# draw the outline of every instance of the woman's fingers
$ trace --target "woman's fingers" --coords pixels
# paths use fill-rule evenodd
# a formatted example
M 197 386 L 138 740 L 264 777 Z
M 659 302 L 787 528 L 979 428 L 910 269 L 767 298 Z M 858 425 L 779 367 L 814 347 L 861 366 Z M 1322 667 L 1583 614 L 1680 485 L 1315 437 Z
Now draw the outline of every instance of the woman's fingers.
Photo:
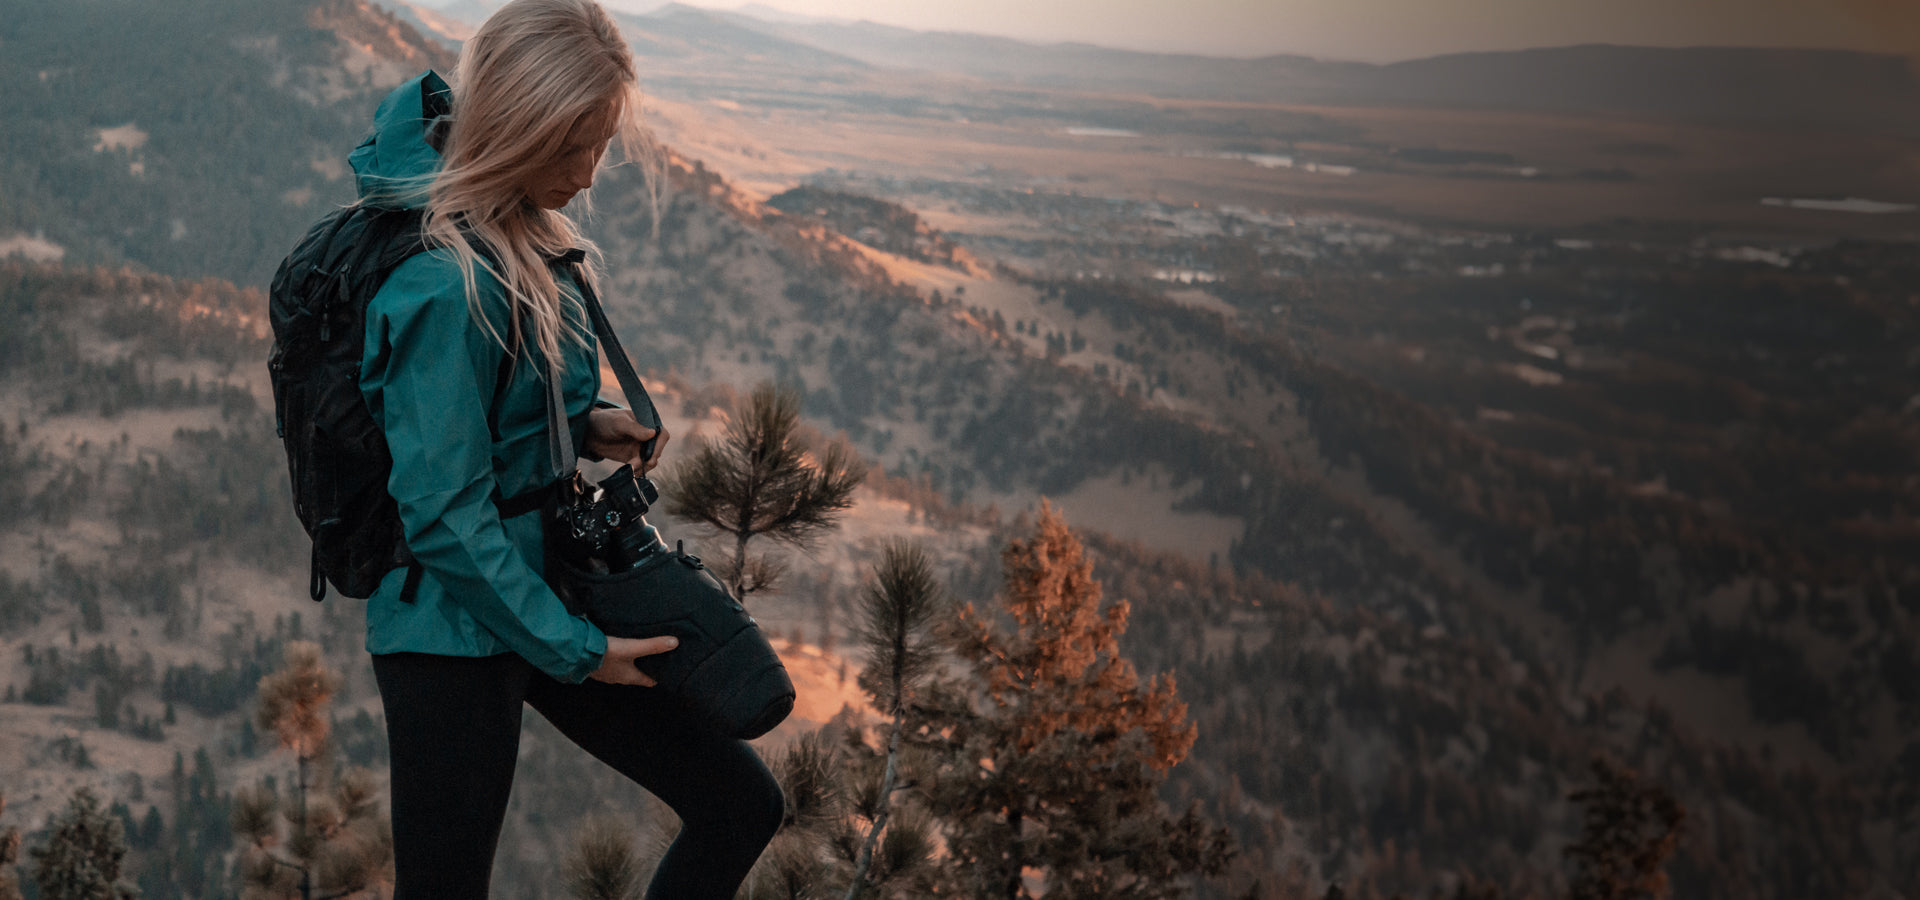
M 631 647 L 631 659 L 664 653 L 677 647 L 678 641 L 676 637 L 668 635 L 637 639 L 631 639 L 609 638 L 610 646 L 613 641 L 617 640 Z
M 677 647 L 677 638 L 670 636 L 659 636 L 641 639 L 610 637 L 600 667 L 588 677 L 610 683 L 655 686 L 654 680 L 639 669 L 635 662 L 638 658 L 664 653 Z
M 639 470 L 643 473 L 648 472 L 657 466 L 671 435 L 663 424 L 657 431 L 657 438 L 654 442 L 651 455 L 645 460 Z M 648 438 L 654 438 L 656 433 L 650 431 Z M 643 446 L 646 439 L 642 439 Z
M 642 425 L 632 418 L 631 413 L 624 413 L 618 424 L 621 435 L 627 445 L 625 462 L 639 474 L 645 474 L 657 466 L 665 445 L 670 436 L 663 425 L 658 431 Z M 648 440 L 654 440 L 651 455 L 643 456 Z
M 630 411 L 619 409 L 597 409 L 592 412 L 589 422 L 587 445 L 595 456 L 628 464 L 637 474 L 644 474 L 657 466 L 669 435 L 663 427 L 656 431 L 637 422 Z M 645 449 L 649 440 L 654 440 L 652 454 L 646 454 Z
M 637 474 L 644 474 L 643 466 L 645 461 L 642 454 L 645 442 L 653 436 L 653 430 L 639 424 L 628 414 L 624 414 L 618 425 L 620 432 L 622 457 L 621 461 L 632 467 Z

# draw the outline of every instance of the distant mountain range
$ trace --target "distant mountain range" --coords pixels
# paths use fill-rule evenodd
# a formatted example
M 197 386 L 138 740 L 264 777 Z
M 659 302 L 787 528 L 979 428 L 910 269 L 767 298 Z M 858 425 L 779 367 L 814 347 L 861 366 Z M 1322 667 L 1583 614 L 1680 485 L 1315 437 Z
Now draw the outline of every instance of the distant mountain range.
M 1691 121 L 1907 135 L 1920 134 L 1920 69 L 1902 57 L 1849 51 L 1711 47 L 1674 49 L 1600 45 L 1457 54 L 1383 65 L 1280 55 L 1249 59 L 1120 50 L 1080 43 L 1042 45 L 979 34 L 919 31 L 886 25 L 795 16 L 755 5 L 728 13 L 671 3 L 641 15 L 621 14 L 641 54 L 662 59 L 688 59 L 692 48 L 715 54 L 707 62 L 773 63 L 805 69 L 834 70 L 866 66 L 948 72 L 996 82 L 1109 93 L 1137 93 L 1173 98 L 1297 104 L 1472 108 L 1680 118 Z M 489 10 L 488 0 L 461 0 L 438 14 L 477 21 Z
M 1920 132 L 1920 74 L 1901 57 L 1842 51 L 1741 48 L 1671 49 L 1599 45 L 1449 55 L 1385 65 L 1324 60 L 1286 55 L 1244 59 L 1139 52 L 1072 43 L 1042 46 L 1011 39 L 970 34 L 921 32 L 870 23 L 782 22 L 668 6 L 652 16 L 732 21 L 881 66 L 953 71 L 985 79 L 1096 91 L 1135 92 L 1182 98 L 1335 105 L 1402 105 L 1668 116 L 1692 120 L 1817 126 L 1906 134 Z
M 781 34 L 780 27 L 801 27 L 795 23 L 781 24 L 736 14 L 716 13 L 675 3 L 643 15 L 614 13 L 625 27 L 639 54 L 666 59 L 695 56 L 701 53 L 715 54 L 718 60 L 738 64 L 770 64 L 822 70 L 871 68 L 857 56 L 841 52 L 829 41 L 808 41 Z

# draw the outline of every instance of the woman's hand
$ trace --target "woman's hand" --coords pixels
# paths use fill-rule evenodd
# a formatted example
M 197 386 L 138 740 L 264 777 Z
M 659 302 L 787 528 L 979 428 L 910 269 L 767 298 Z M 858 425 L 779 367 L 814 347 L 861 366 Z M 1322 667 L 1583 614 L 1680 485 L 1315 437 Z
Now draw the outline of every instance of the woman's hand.
M 640 670 L 635 663 L 638 658 L 667 652 L 678 646 L 677 638 L 670 636 L 661 636 L 642 639 L 609 637 L 607 648 L 599 668 L 587 677 L 607 683 L 637 685 L 650 687 L 655 685 L 655 681 Z
M 657 432 L 638 423 L 629 410 L 600 408 L 590 411 L 585 442 L 588 453 L 603 459 L 629 464 L 636 475 L 644 475 L 657 466 L 670 437 L 663 425 Z M 651 456 L 642 458 L 643 448 L 648 440 L 655 440 Z

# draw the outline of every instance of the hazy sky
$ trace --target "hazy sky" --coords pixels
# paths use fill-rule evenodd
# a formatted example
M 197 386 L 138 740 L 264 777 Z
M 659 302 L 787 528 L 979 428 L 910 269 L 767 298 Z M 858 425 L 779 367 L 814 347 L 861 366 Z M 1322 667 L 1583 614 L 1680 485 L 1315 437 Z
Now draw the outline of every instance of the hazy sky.
M 1881 51 L 1920 52 L 1920 0 L 758 0 L 765 5 L 794 13 L 875 21 L 918 29 L 970 31 L 1046 42 L 1072 40 L 1131 48 L 1229 55 L 1300 53 L 1327 58 L 1387 61 L 1459 51 L 1519 48 L 1597 42 L 1666 46 L 1701 45 L 1837 47 Z M 633 9 L 658 7 L 660 0 L 605 0 L 610 6 Z M 747 0 L 680 0 L 693 5 L 734 9 Z

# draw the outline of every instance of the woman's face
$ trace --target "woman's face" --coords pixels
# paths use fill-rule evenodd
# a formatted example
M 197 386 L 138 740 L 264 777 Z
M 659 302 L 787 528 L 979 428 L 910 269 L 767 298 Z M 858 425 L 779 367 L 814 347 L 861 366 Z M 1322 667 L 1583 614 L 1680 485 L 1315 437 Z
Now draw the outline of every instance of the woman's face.
M 595 173 L 611 139 L 618 127 L 620 107 L 617 102 L 610 102 L 580 117 L 570 129 L 561 148 L 553 159 L 532 169 L 524 186 L 529 199 L 543 209 L 556 210 L 566 206 L 576 194 L 591 187 Z

